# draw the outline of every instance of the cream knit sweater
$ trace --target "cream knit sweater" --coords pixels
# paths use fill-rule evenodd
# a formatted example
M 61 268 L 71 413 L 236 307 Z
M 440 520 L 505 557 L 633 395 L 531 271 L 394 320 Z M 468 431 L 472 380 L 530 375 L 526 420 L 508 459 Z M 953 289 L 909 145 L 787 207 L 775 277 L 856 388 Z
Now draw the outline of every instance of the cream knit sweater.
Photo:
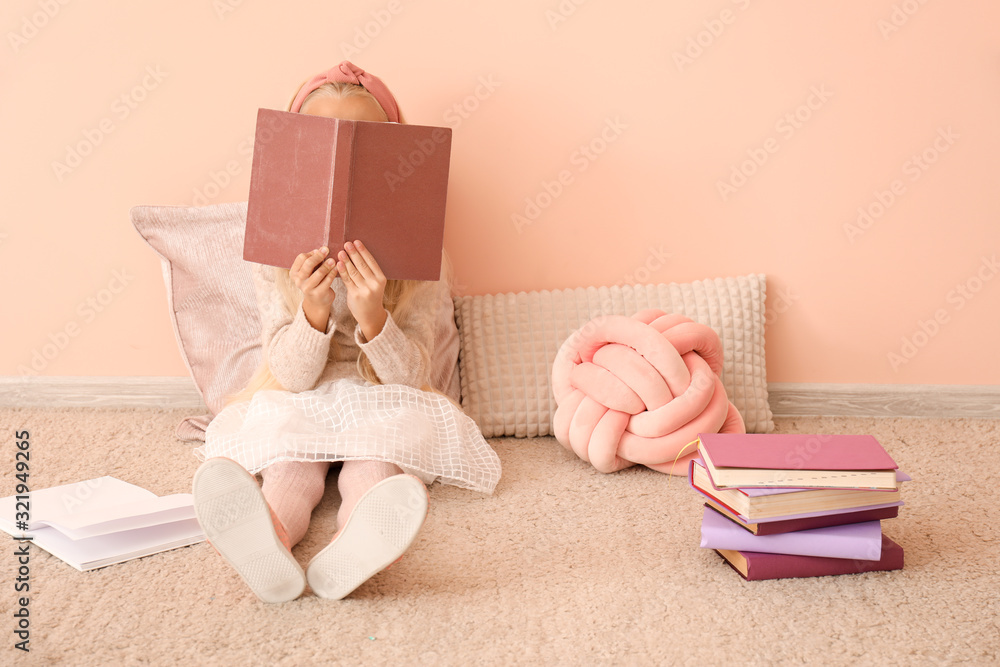
M 275 283 L 274 267 L 250 262 L 261 318 L 263 350 L 274 376 L 288 391 L 299 392 L 313 389 L 327 381 L 358 377 L 356 361 L 362 349 L 383 384 L 402 384 L 417 388 L 430 384 L 458 401 L 460 390 L 458 368 L 459 339 L 454 317 L 454 306 L 447 284 L 441 281 L 420 283 L 407 321 L 400 325 L 389 315 L 381 332 L 372 341 L 366 341 L 347 304 L 346 288 L 339 277 L 334 278 L 332 287 L 336 293 L 325 333 L 313 328 L 300 305 L 294 316 L 287 312 Z

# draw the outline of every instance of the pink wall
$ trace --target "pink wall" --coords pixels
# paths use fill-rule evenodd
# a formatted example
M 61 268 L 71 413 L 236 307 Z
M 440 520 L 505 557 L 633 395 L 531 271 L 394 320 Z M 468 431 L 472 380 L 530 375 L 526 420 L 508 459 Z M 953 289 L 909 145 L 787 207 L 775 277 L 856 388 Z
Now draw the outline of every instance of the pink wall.
M 283 108 L 301 80 L 345 57 L 381 76 L 396 93 L 410 122 L 454 127 L 454 153 L 446 240 L 464 294 L 615 284 L 623 281 L 666 282 L 759 272 L 768 274 L 768 375 L 770 381 L 992 384 L 1000 380 L 1000 265 L 1000 205 L 997 183 L 1000 148 L 1000 5 L 989 0 L 805 3 L 744 0 L 678 3 L 584 0 L 490 3 L 388 0 L 345 3 L 214 0 L 195 3 L 72 3 L 11 0 L 4 5 L 0 119 L 7 130 L 0 178 L 4 216 L 0 224 L 0 309 L 5 321 L 0 375 L 186 375 L 169 325 L 159 264 L 129 224 L 128 208 L 137 204 L 186 204 L 245 200 L 256 107 Z M 88 153 L 62 174 L 57 166 L 77 146 Z

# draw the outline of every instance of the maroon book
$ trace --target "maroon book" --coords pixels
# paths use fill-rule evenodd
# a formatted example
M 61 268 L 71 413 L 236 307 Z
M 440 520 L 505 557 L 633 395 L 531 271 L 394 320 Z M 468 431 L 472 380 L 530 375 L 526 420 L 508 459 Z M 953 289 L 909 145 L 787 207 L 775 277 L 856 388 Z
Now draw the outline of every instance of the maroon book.
M 451 128 L 338 119 L 267 109 L 258 109 L 243 255 L 245 260 L 289 269 L 297 255 L 327 245 L 334 257 L 347 241 L 360 240 L 367 246 L 388 279 L 439 280 L 452 133 Z
M 903 548 L 884 534 L 882 534 L 882 558 L 876 561 L 853 559 L 830 558 L 729 550 L 716 550 L 724 560 L 747 580 L 764 580 L 786 578 L 799 578 L 878 571 L 898 570 L 903 568 Z
M 797 531 L 878 520 L 890 519 L 898 516 L 899 506 L 894 506 L 868 509 L 816 516 L 781 520 L 759 523 L 747 523 L 723 505 L 710 499 L 706 499 L 705 505 L 710 507 L 741 527 L 756 535 L 771 535 Z

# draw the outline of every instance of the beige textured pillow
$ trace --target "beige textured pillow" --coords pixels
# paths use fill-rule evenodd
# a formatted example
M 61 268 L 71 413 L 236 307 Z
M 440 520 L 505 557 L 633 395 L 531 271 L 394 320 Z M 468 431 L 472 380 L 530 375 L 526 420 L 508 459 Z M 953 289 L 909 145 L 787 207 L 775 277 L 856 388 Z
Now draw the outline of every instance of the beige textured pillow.
M 765 278 L 764 274 L 696 281 L 686 284 L 634 285 L 455 297 L 456 314 L 461 340 L 460 368 L 463 410 L 477 422 L 485 437 L 515 436 L 524 437 L 552 435 L 552 420 L 556 407 L 551 385 L 552 365 L 561 343 L 574 331 L 598 315 L 632 315 L 648 307 L 681 314 L 715 329 L 723 343 L 724 361 L 722 380 L 728 396 L 742 415 L 749 433 L 773 431 L 772 414 L 768 404 L 764 348 L 764 322 Z
M 177 427 L 176 436 L 183 440 L 204 440 L 204 432 L 212 418 L 224 407 L 224 396 L 242 389 L 261 361 L 261 336 L 260 319 L 249 263 L 242 259 L 243 237 L 245 229 L 246 201 L 197 207 L 187 206 L 136 206 L 129 211 L 133 225 L 161 259 L 171 319 L 182 357 L 210 414 L 186 417 Z

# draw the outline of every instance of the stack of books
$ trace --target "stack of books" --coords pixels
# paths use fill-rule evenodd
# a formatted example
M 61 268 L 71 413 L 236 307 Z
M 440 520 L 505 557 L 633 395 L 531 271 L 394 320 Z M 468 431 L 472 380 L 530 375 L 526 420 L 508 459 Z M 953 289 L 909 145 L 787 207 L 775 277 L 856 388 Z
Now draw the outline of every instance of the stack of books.
M 901 483 L 910 479 L 871 435 L 735 434 L 699 434 L 698 457 L 690 462 L 689 484 L 705 498 L 701 547 L 715 549 L 723 559 L 747 580 L 807 577 L 902 569 L 903 548 L 883 533 L 880 521 L 898 516 Z

